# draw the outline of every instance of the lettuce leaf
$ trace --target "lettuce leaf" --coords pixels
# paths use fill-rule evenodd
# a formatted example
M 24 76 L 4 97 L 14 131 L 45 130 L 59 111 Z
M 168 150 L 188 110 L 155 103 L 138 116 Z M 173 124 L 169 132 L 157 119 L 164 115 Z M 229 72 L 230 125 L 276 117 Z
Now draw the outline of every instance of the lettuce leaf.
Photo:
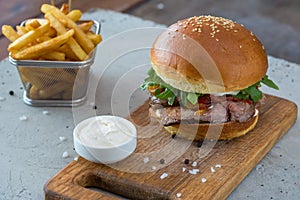
M 147 72 L 148 76 L 144 81 L 144 83 L 139 87 L 143 90 L 147 90 L 149 86 L 159 86 L 154 93 L 154 96 L 160 99 L 167 100 L 169 105 L 173 105 L 174 102 L 176 98 L 176 96 L 180 96 L 181 102 L 184 106 L 187 104 L 187 101 L 194 105 L 198 103 L 198 97 L 204 94 L 196 93 L 191 93 L 182 91 L 175 88 L 166 83 L 157 75 L 153 69 L 154 68 L 150 68 Z M 262 79 L 262 80 L 240 91 L 237 95 L 232 95 L 235 97 L 244 100 L 250 100 L 254 102 L 258 102 L 263 96 L 263 94 L 259 89 L 261 86 L 261 84 L 265 84 L 265 85 L 274 89 L 278 90 L 279 88 L 273 81 L 269 79 L 267 75 Z

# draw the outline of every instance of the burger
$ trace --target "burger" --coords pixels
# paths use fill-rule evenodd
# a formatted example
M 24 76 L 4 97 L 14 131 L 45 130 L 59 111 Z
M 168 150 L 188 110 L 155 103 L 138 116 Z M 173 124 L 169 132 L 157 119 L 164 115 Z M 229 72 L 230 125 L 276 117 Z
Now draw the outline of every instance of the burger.
M 259 109 L 266 96 L 259 90 L 262 84 L 278 90 L 278 86 L 266 75 L 268 64 L 267 55 L 264 47 L 255 35 L 242 25 L 228 19 L 207 15 L 209 16 L 196 16 L 181 20 L 170 26 L 157 37 L 152 46 L 150 53 L 150 57 L 152 65 L 148 72 L 148 76 L 141 86 L 141 90 L 146 90 L 150 93 L 149 110 L 150 116 L 159 122 L 170 133 L 191 140 L 202 140 L 206 138 L 225 140 L 235 138 L 246 134 L 254 128 L 259 118 Z

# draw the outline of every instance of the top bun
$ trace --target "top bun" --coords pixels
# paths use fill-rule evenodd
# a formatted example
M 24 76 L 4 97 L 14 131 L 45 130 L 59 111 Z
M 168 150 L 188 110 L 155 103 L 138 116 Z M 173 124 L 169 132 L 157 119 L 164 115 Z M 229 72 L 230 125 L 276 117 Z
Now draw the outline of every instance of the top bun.
M 207 93 L 211 94 L 215 93 L 230 92 L 241 90 L 261 80 L 266 74 L 268 66 L 267 56 L 264 47 L 254 34 L 246 29 L 243 25 L 221 17 L 207 16 L 197 16 L 181 20 L 171 26 L 158 36 L 153 44 L 150 55 L 153 69 L 164 81 L 173 87 L 188 92 L 203 93 Z

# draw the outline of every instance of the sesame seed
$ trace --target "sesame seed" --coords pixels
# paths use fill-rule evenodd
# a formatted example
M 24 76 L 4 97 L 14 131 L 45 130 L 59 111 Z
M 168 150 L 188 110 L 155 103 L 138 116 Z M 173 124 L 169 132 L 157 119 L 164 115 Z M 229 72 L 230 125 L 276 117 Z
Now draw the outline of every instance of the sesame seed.
M 253 41 L 256 41 L 256 39 L 253 39 Z
M 238 30 L 234 30 L 234 32 L 238 32 Z
M 241 48 L 242 48 L 242 45 L 238 46 Z
M 217 39 L 216 37 L 216 41 L 219 41 L 218 37 Z
M 253 36 L 254 35 L 253 32 L 251 32 L 249 33 Z
M 262 44 L 262 49 L 266 49 L 265 48 Z

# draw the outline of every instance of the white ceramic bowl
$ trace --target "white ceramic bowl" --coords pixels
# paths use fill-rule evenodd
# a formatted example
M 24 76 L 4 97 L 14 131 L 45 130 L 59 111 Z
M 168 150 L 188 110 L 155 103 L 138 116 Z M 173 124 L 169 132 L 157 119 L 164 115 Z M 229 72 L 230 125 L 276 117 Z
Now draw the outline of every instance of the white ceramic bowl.
M 77 153 L 82 157 L 90 161 L 97 163 L 110 164 L 124 159 L 134 152 L 136 145 L 136 129 L 134 125 L 129 121 L 123 118 L 116 116 L 104 115 L 106 116 L 98 116 L 89 118 L 79 123 L 74 129 L 73 134 L 74 147 Z

